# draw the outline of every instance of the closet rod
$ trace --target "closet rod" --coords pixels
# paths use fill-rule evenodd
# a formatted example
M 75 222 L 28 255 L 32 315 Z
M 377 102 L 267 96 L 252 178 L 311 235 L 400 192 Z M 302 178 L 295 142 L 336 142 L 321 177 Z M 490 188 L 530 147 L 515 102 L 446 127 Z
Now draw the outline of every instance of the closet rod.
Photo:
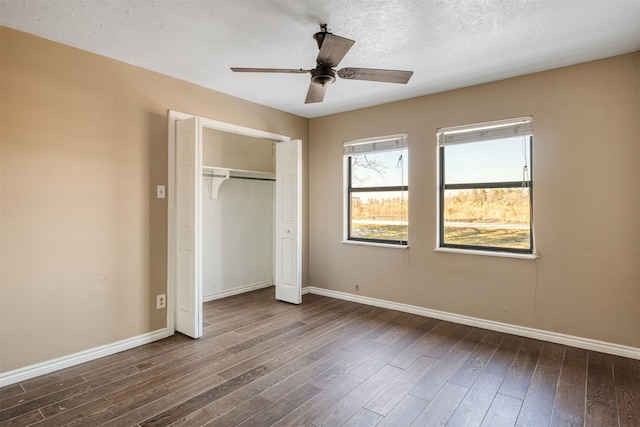
M 228 179 L 242 179 L 251 180 L 266 181 L 270 181 L 274 182 L 277 180 L 274 178 L 267 178 L 251 177 L 229 176 Z M 207 177 L 209 178 L 213 177 L 222 178 L 227 178 L 226 176 L 222 175 L 211 174 L 203 173 L 203 177 Z

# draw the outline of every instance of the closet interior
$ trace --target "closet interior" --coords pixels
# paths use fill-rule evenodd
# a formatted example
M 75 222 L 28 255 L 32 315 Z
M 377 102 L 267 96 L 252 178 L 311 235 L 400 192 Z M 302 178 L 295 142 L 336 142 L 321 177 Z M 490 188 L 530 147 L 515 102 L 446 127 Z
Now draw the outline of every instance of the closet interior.
M 275 141 L 268 140 L 204 127 L 202 137 L 203 146 L 202 157 L 202 255 L 203 301 L 204 302 L 273 285 L 274 267 L 274 208 L 275 186 Z

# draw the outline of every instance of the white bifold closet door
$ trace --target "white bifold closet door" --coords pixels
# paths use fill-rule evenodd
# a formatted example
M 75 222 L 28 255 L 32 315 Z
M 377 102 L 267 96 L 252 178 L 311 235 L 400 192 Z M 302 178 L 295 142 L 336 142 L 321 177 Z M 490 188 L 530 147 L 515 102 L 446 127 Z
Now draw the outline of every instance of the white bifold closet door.
M 301 241 L 302 237 L 301 224 L 301 140 L 276 143 L 276 180 L 275 235 L 275 275 L 276 299 L 295 304 L 300 304 L 302 300 L 301 287 L 301 256 L 302 252 Z
M 202 171 L 201 165 L 202 141 L 201 135 L 202 131 L 200 118 L 195 117 L 176 121 L 175 213 L 177 249 L 176 253 L 175 330 L 196 339 L 202 335 L 202 261 L 201 250 L 202 246 L 201 215 L 201 193 Z

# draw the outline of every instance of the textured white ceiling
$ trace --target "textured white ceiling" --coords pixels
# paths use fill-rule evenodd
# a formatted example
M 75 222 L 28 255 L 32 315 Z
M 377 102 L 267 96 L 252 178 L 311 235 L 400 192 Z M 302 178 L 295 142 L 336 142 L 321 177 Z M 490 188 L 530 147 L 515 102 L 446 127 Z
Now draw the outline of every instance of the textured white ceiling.
M 228 0 L 224 1 L 168 0 L 0 0 L 0 24 L 171 76 L 238 97 L 306 117 L 315 117 L 592 60 L 640 50 L 640 0 L 581 1 L 577 0 L 350 0 Z M 367 82 L 338 79 L 328 90 L 323 103 L 305 105 L 304 101 L 310 78 L 309 74 L 252 74 L 231 72 L 229 67 L 314 68 L 318 49 L 312 36 L 325 21 L 333 33 L 357 41 L 339 66 L 414 70 L 414 75 L 407 85 Z

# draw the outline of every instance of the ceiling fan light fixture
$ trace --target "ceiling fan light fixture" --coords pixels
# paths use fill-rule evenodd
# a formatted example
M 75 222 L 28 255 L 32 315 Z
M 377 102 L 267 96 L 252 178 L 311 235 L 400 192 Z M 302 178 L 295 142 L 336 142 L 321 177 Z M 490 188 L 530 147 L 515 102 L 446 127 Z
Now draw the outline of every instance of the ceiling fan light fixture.
M 323 86 L 333 83 L 336 79 L 336 72 L 330 68 L 326 67 L 317 67 L 311 71 L 311 81 L 316 84 L 319 84 Z

